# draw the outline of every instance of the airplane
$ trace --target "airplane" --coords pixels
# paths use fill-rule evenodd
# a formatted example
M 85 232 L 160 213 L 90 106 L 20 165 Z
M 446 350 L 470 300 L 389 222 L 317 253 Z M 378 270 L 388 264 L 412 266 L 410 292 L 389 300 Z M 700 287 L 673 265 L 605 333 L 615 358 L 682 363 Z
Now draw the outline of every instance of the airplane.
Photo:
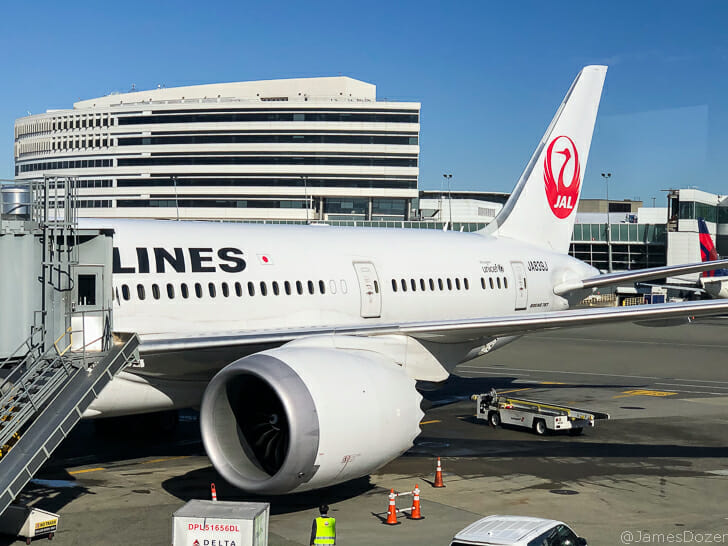
M 599 287 L 727 266 L 728 260 L 600 275 L 598 269 L 567 255 L 607 66 L 586 66 L 576 77 L 503 209 L 488 227 L 479 232 L 170 221 L 86 219 L 80 227 L 113 228 L 113 331 L 138 333 L 140 340 L 140 362 L 117 375 L 84 415 L 102 417 L 199 406 L 202 441 L 214 468 L 230 483 L 251 494 L 283 494 L 325 487 L 370 474 L 409 449 L 420 432 L 421 411 L 417 382 L 442 383 L 458 364 L 489 353 L 525 334 L 556 328 L 727 313 L 728 300 L 600 309 L 569 309 Z
M 703 272 L 699 280 L 701 286 L 708 294 L 714 298 L 728 298 L 728 269 L 722 268 Z M 703 218 L 698 218 L 699 237 L 701 256 L 703 262 L 708 262 L 718 260 L 718 255 L 713 240 L 710 234 L 706 223 Z

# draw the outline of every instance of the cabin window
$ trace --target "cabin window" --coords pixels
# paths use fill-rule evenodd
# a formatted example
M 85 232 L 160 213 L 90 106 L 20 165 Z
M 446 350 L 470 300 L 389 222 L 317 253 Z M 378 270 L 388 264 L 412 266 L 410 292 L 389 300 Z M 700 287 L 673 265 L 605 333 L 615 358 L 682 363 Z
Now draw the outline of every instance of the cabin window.
M 247 284 L 249 296 L 255 296 L 255 286 L 253 282 L 249 282 Z
M 508 283 L 507 278 L 504 277 L 503 279 L 504 287 L 505 288 L 507 289 L 508 287 Z
M 461 285 L 460 280 L 461 279 L 457 278 L 455 280 L 455 285 L 457 290 L 459 290 L 461 289 Z
M 442 291 L 444 289 L 443 284 L 443 280 L 440 278 L 438 278 L 438 282 L 439 290 Z
M 482 289 L 486 289 L 486 285 L 484 277 L 481 277 L 480 282 L 481 280 L 481 285 Z
M 291 285 L 289 281 L 285 281 L 284 284 L 284 288 L 286 295 L 291 295 Z
M 189 292 L 186 283 L 182 283 L 180 286 L 180 290 L 183 298 L 186 299 L 189 297 Z
M 144 300 L 145 298 L 145 290 L 143 285 L 139 284 L 137 286 L 137 292 L 139 300 Z
M 416 291 L 417 289 L 417 285 L 415 279 L 410 279 L 410 283 L 412 291 Z
M 337 283 L 333 280 L 330 280 L 329 283 L 329 291 L 331 294 L 335 294 L 337 289 L 336 284 Z
M 422 291 L 425 291 L 426 289 L 426 284 L 424 279 L 420 278 L 420 287 Z
M 319 291 L 321 294 L 325 294 L 325 284 L 323 280 L 319 280 L 318 283 L 319 287 Z
M 214 283 L 210 282 L 208 285 L 209 294 L 212 298 L 216 297 L 216 288 Z
M 401 283 L 402 291 L 406 292 L 407 290 L 407 284 L 405 279 L 401 279 Z
M 225 282 L 224 281 L 221 285 L 222 293 L 224 297 L 229 297 L 229 288 L 227 283 Z
M 492 289 L 494 289 L 494 282 L 492 277 L 489 277 L 489 282 L 491 290 Z
M 448 290 L 452 290 L 452 282 L 450 278 L 447 278 L 446 281 Z
M 278 294 L 279 296 L 279 286 L 277 281 L 273 281 L 272 284 L 272 286 L 273 294 L 277 296 Z
M 174 299 L 175 295 L 174 290 L 174 286 L 170 283 L 169 282 L 166 286 L 167 291 L 167 295 L 169 299 Z
M 463 281 L 465 290 L 469 290 L 469 282 L 467 278 L 464 278 Z
M 237 297 L 242 297 L 243 293 L 241 283 L 239 282 L 235 282 L 234 288 L 235 286 L 235 292 Z
M 203 296 L 202 287 L 200 283 L 195 283 L 195 293 L 197 298 L 202 298 Z
M 501 279 L 499 276 L 496 280 L 498 289 L 501 289 Z
M 262 296 L 266 296 L 267 294 L 267 287 L 265 282 L 264 281 L 260 281 L 259 285 L 260 289 L 260 292 Z
M 434 281 L 431 277 L 429 280 L 429 287 L 431 291 L 433 291 L 435 290 L 435 286 Z
M 130 294 L 129 287 L 125 284 L 123 285 L 122 286 L 122 296 L 124 300 L 128 301 L 130 298 Z
M 310 295 L 313 295 L 315 291 L 314 289 L 314 285 L 313 281 L 309 280 L 308 282 L 307 280 L 307 285 L 308 291 Z
M 397 292 L 397 283 L 396 279 L 392 279 L 392 288 L 394 292 Z
M 378 282 L 377 280 L 374 280 L 374 285 L 375 293 L 379 294 L 379 289 Z M 345 281 L 342 280 L 342 285 L 344 293 L 346 292 L 346 286 Z
M 301 281 L 296 281 L 296 290 L 299 296 L 303 294 L 303 286 Z

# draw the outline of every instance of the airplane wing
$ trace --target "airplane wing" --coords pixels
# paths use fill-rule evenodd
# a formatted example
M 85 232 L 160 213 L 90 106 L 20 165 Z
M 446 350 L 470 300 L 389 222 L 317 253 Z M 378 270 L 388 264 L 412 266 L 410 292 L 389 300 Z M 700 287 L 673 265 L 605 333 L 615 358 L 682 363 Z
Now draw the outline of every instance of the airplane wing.
M 632 271 L 610 273 L 579 280 L 570 280 L 556 286 L 553 291 L 557 295 L 563 295 L 578 290 L 596 288 L 640 281 L 664 278 L 671 276 L 693 273 L 717 269 L 728 266 L 728 259 L 707 262 L 703 262 L 643 269 Z
M 255 331 L 235 331 L 215 333 L 179 335 L 149 334 L 141 336 L 140 353 L 151 354 L 197 349 L 207 349 L 256 345 L 263 346 L 274 346 L 305 337 L 317 335 L 342 335 L 365 336 L 400 334 L 434 342 L 450 343 L 488 339 L 510 335 L 520 335 L 543 330 L 618 322 L 643 321 L 728 314 L 728 299 L 714 301 L 686 302 L 652 305 L 568 310 L 564 311 L 457 320 L 415 322 L 396 324 L 367 324 L 344 327 L 326 327 L 306 329 L 290 329 Z

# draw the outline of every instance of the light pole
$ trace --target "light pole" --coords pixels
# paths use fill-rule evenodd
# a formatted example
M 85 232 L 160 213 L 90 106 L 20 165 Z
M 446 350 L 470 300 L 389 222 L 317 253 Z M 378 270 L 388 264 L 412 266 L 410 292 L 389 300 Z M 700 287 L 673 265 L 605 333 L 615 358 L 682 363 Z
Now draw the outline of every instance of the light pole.
M 179 204 L 178 200 L 177 181 L 177 177 L 176 175 L 172 177 L 175 192 L 176 212 L 176 218 L 178 222 L 179 220 Z
M 604 178 L 606 186 L 607 213 L 607 231 L 608 257 L 608 271 L 612 272 L 613 267 L 612 256 L 611 235 L 610 212 L 609 200 L 608 191 L 608 183 L 612 173 L 608 172 L 600 174 Z
M 309 206 L 307 190 L 307 176 L 302 176 L 303 181 L 304 185 L 305 198 L 306 216 L 306 224 L 309 224 Z
M 443 177 L 447 180 L 448 188 L 448 197 L 449 211 L 449 215 L 450 229 L 453 230 L 452 207 L 451 190 L 451 186 L 450 181 L 451 183 L 452 174 L 443 174 Z

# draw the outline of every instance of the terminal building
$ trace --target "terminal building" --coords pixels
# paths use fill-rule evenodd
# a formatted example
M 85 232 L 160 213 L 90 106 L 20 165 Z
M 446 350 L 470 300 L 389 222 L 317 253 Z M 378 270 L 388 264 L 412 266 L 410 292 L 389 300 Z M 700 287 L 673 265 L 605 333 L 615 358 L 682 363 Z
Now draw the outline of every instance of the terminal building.
M 15 120 L 15 174 L 18 181 L 46 177 L 76 177 L 79 185 L 80 214 L 89 217 L 112 217 L 235 220 L 266 219 L 291 220 L 409 220 L 413 199 L 418 198 L 420 103 L 377 101 L 375 85 L 345 77 L 328 77 L 214 84 L 130 92 L 76 102 L 71 109 L 53 110 Z

